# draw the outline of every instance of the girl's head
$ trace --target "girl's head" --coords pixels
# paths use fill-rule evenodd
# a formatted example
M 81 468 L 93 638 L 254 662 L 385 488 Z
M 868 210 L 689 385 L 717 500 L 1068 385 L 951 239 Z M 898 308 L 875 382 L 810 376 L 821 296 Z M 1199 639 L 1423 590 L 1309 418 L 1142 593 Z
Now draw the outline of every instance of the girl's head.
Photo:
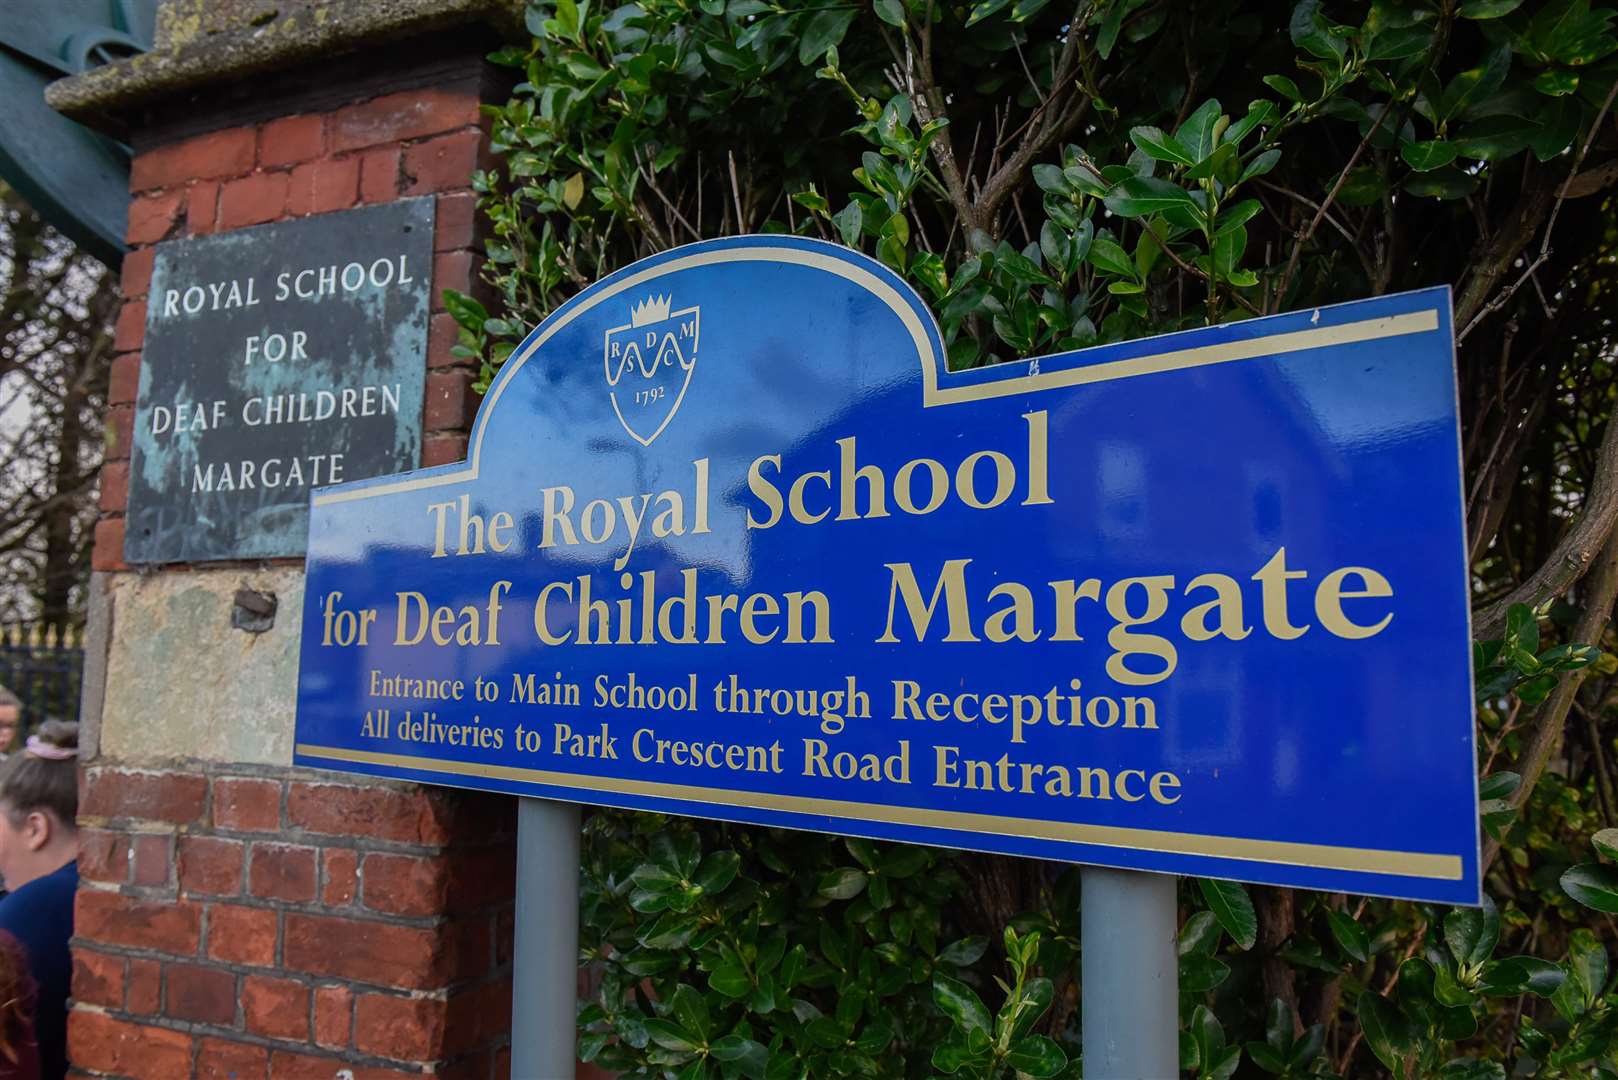
M 0 765 L 0 872 L 6 888 L 14 890 L 59 868 L 77 855 L 78 753 L 78 724 L 49 719 L 28 739 L 24 749 Z

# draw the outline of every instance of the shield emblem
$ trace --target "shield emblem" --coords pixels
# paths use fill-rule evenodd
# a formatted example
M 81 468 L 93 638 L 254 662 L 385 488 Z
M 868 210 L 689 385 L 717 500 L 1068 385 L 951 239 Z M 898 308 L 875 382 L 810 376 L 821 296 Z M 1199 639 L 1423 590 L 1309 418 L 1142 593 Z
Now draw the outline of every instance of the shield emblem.
M 643 445 L 649 446 L 672 421 L 688 388 L 697 357 L 700 327 L 698 306 L 673 311 L 671 296 L 652 296 L 632 306 L 630 323 L 606 330 L 604 345 L 604 371 L 611 401 L 625 431 Z

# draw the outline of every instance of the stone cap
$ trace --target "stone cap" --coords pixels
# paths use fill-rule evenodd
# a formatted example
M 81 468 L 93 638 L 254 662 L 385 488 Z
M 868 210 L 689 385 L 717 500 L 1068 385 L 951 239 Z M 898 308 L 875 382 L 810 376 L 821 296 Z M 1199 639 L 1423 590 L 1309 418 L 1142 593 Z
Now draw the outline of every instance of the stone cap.
M 158 43 L 153 51 L 59 80 L 47 87 L 45 97 L 51 108 L 94 129 L 118 131 L 127 112 L 202 86 L 280 70 L 376 44 L 480 23 L 510 37 L 522 35 L 524 0 L 279 0 L 168 0 L 160 7 Z

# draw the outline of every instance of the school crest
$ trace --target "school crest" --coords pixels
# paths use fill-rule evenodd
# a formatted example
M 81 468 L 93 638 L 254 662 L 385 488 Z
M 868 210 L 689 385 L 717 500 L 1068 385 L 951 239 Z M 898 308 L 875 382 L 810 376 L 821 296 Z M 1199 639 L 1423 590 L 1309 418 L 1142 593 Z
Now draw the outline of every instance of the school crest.
M 649 446 L 672 421 L 689 386 L 696 361 L 699 338 L 699 308 L 695 306 L 673 311 L 671 296 L 650 296 L 632 306 L 628 324 L 606 330 L 604 345 L 604 371 L 613 406 L 625 430 L 642 445 Z

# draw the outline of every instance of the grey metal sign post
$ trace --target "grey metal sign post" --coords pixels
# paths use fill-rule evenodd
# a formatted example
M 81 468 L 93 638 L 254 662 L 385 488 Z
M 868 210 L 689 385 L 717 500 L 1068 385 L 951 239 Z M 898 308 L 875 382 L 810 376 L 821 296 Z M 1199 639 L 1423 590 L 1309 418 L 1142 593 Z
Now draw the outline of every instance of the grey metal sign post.
M 1177 959 L 1176 877 L 1169 875 L 1086 866 L 1081 870 L 1082 1033 L 1085 1076 L 1097 1080 L 1161 1080 L 1178 1076 Z
M 519 802 L 513 969 L 513 1003 L 511 1067 L 512 1080 L 569 1080 L 575 1075 L 580 851 L 580 807 L 576 804 L 522 797 Z

